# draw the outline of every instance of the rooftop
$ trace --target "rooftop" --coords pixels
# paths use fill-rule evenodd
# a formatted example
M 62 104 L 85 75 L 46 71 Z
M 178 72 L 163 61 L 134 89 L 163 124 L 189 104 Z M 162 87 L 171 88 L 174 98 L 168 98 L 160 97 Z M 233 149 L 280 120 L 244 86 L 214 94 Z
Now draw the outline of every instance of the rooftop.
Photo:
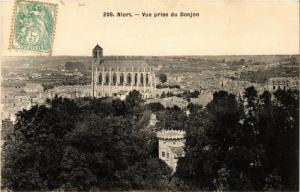
M 102 50 L 104 49 L 97 44 L 94 48 L 93 50 Z
M 126 68 L 126 70 L 132 70 L 132 68 L 136 69 L 140 69 L 140 71 L 143 71 L 144 67 L 145 69 L 149 69 L 149 65 L 144 60 L 138 59 L 103 59 L 100 64 L 99 66 L 101 67 L 102 66 L 105 68 L 109 68 L 111 67 L 113 69 L 118 69 L 116 68 L 122 69 Z
M 36 88 L 37 87 L 42 87 L 40 88 L 44 87 L 39 83 L 26 83 L 26 87 Z
M 4 92 L 14 92 L 12 93 L 18 92 L 22 92 L 23 90 L 23 86 L 22 88 L 20 87 L 1 87 L 1 91 Z
M 175 154 L 176 154 L 177 157 L 183 157 L 184 155 L 184 147 L 183 146 L 179 147 L 176 147 L 170 146 L 171 151 Z
M 269 78 L 269 81 L 285 81 L 291 79 L 291 77 L 273 77 Z

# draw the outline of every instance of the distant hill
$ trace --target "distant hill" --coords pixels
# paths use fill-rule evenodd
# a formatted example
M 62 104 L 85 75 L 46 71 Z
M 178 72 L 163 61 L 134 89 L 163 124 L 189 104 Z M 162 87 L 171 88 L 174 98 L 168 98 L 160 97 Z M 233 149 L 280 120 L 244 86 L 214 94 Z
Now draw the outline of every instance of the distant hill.
M 88 67 L 86 67 L 88 66 L 84 64 L 86 63 L 80 62 L 73 62 L 69 61 L 65 63 L 65 68 L 66 70 L 74 72 L 75 71 L 79 71 L 84 73 L 86 72 Z
M 52 68 L 56 69 L 60 69 L 64 68 L 66 63 L 69 62 L 80 62 L 84 63 L 88 65 L 90 62 L 90 57 L 74 56 L 38 56 L 34 57 L 28 56 L 21 56 L 19 57 L 3 57 L 2 66 L 2 67 L 6 67 L 27 68 L 47 68 L 51 69 Z
M 234 70 L 242 67 L 239 61 L 243 60 L 249 65 L 256 63 L 260 63 L 262 64 L 283 61 L 290 59 L 292 55 L 234 55 L 230 56 L 144 56 L 107 56 L 103 58 L 128 59 L 143 59 L 151 65 L 154 66 L 162 66 L 161 70 L 164 72 L 199 72 L 202 70 L 210 70 L 208 69 L 221 70 L 226 69 L 230 70 Z M 25 69 L 57 69 L 55 70 L 65 69 L 67 62 L 69 68 L 73 68 L 79 64 L 85 69 L 83 70 L 89 70 L 91 67 L 91 56 L 23 56 L 19 56 L 17 57 L 3 57 L 2 68 L 8 68 L 9 70 L 13 70 L 18 68 Z M 299 61 L 299 56 L 293 56 Z M 228 65 L 225 68 L 224 64 Z

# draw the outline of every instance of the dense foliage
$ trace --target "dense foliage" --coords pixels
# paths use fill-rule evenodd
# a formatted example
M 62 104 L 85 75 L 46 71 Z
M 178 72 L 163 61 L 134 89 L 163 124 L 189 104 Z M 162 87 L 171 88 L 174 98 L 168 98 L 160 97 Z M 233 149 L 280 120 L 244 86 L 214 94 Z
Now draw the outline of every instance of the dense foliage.
M 108 190 L 214 190 L 222 191 L 231 190 L 299 190 L 299 184 L 299 157 L 299 91 L 279 90 L 272 94 L 267 91 L 259 95 L 253 86 L 244 90 L 244 95 L 238 98 L 234 95 L 224 91 L 215 92 L 212 101 L 205 107 L 190 103 L 185 110 L 175 107 L 166 109 L 159 103 L 151 103 L 146 105 L 138 91 L 131 91 L 125 101 L 109 98 L 98 99 L 84 98 L 73 100 L 58 98 L 47 101 L 47 105 L 35 106 L 28 110 L 23 110 L 17 114 L 17 121 L 12 131 L 5 130 L 5 140 L 2 153 L 2 186 L 12 190 L 43 190 L 64 189 L 70 191 L 95 189 Z M 158 160 L 158 145 L 155 131 L 161 129 L 177 129 L 186 131 L 185 157 L 179 159 L 177 169 L 174 176 L 164 162 Z M 158 121 L 155 129 L 148 127 L 151 113 L 155 113 Z M 4 126 L 12 128 L 10 122 L 5 122 Z
M 50 190 L 62 188 L 69 191 L 80 190 L 87 190 L 92 188 L 120 190 L 133 189 L 151 189 L 156 190 L 168 188 L 171 172 L 170 168 L 157 157 L 157 144 L 156 135 L 146 128 L 149 121 L 149 114 L 143 108 L 141 95 L 136 91 L 132 91 L 125 101 L 107 99 L 98 99 L 84 98 L 76 101 L 67 99 L 58 98 L 48 101 L 48 105 L 35 106 L 28 110 L 23 110 L 17 114 L 17 121 L 12 132 L 7 135 L 3 146 L 2 161 L 2 186 L 12 190 Z
M 245 90 L 243 99 L 236 100 L 235 96 L 224 91 L 220 91 L 215 93 L 211 102 L 203 109 L 200 107 L 190 106 L 192 112 L 189 117 L 187 123 L 186 157 L 180 160 L 175 174 L 189 185 L 190 189 L 225 190 L 293 190 L 297 191 L 299 187 L 298 179 L 299 163 L 299 95 L 298 91 L 287 91 L 279 90 L 272 95 L 268 91 L 259 96 L 253 86 Z
M 65 63 L 65 69 L 68 71 L 79 71 L 83 73 L 85 73 L 87 70 L 87 68 L 84 63 L 80 62 L 69 62 L 71 61 Z
M 167 82 L 167 75 L 163 73 L 161 73 L 160 75 L 159 73 L 159 78 L 162 84 L 163 83 Z

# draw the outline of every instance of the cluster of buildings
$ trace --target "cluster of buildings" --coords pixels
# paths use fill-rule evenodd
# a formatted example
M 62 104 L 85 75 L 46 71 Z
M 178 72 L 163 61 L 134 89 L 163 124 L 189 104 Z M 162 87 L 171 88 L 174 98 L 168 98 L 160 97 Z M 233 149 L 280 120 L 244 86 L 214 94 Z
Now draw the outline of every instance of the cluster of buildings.
M 284 90 L 289 89 L 299 89 L 299 78 L 293 78 L 279 77 L 269 78 L 267 85 L 267 89 L 270 91 L 274 91 L 280 89 Z
M 1 90 L 1 118 L 2 120 L 6 119 L 10 119 L 13 123 L 16 119 L 15 115 L 18 111 L 22 111 L 24 109 L 29 109 L 35 104 L 42 104 L 45 100 L 43 97 L 44 92 L 44 88 L 41 84 L 37 83 L 28 83 L 23 87 L 16 86 L 14 87 L 2 87 Z
M 256 88 L 259 93 L 267 90 L 272 92 L 278 89 L 299 89 L 299 77 L 276 77 L 268 79 L 265 83 L 254 83 L 247 81 L 243 81 L 238 78 L 237 72 L 231 71 L 219 71 L 205 70 L 200 73 L 167 73 L 167 85 L 179 85 L 180 88 L 161 87 L 157 89 L 157 85 L 160 84 L 159 79 L 155 73 L 155 69 L 151 67 L 142 59 L 122 58 L 116 57 L 107 59 L 103 57 L 103 50 L 98 44 L 92 51 L 92 68 L 91 83 L 82 85 L 78 84 L 72 85 L 62 85 L 51 88 L 46 88 L 40 83 L 28 83 L 23 87 L 17 85 L 10 87 L 2 87 L 1 96 L 2 119 L 13 119 L 15 113 L 23 109 L 29 108 L 33 105 L 42 103 L 47 99 L 55 98 L 55 95 L 73 99 L 83 97 L 117 97 L 124 100 L 131 90 L 137 90 L 141 93 L 148 103 L 155 102 L 160 102 L 165 108 L 177 106 L 184 109 L 190 102 L 204 106 L 212 99 L 214 91 L 224 90 L 239 95 L 243 95 L 244 89 L 252 85 Z M 196 91 L 201 92 L 197 98 L 191 98 L 188 102 L 185 98 L 176 96 L 181 94 L 185 91 Z M 161 95 L 167 95 L 163 99 Z
M 36 104 L 42 104 L 48 99 L 54 98 L 56 95 L 59 96 L 73 99 L 83 97 L 117 97 L 124 100 L 131 90 L 138 90 L 146 101 L 146 103 L 160 103 L 166 108 L 171 108 L 175 106 L 183 109 L 187 107 L 189 102 L 205 106 L 209 102 L 212 100 L 214 91 L 224 90 L 239 95 L 243 95 L 244 89 L 252 85 L 261 93 L 267 90 L 272 92 L 281 89 L 299 89 L 299 78 L 283 77 L 270 78 L 264 83 L 252 83 L 248 81 L 241 81 L 236 72 L 225 72 L 221 75 L 211 70 L 204 71 L 198 74 L 196 73 L 167 74 L 167 85 L 179 85 L 181 88 L 168 86 L 157 88 L 160 83 L 154 69 L 147 64 L 144 59 L 120 58 L 103 58 L 103 50 L 98 44 L 92 51 L 92 60 L 91 83 L 87 85 L 69 85 L 57 86 L 47 89 L 40 83 L 28 83 L 23 87 L 18 86 L 10 87 L 2 87 L 1 94 L 1 120 L 8 119 L 15 122 L 15 113 L 24 109 L 29 109 Z M 159 141 L 159 158 L 166 162 L 173 170 L 176 170 L 177 162 L 179 158 L 184 157 L 185 132 L 177 130 L 163 130 L 156 133 Z M 184 91 L 192 92 L 196 91 L 200 92 L 199 97 L 187 99 L 177 95 L 182 95 Z M 82 77 L 84 75 L 76 70 L 73 74 L 64 74 L 66 75 Z M 152 114 L 150 122 L 154 127 L 157 121 Z M 160 96 L 167 94 L 166 98 Z
M 266 82 L 262 83 L 253 82 L 242 80 L 236 77 L 236 73 L 226 73 L 222 75 L 218 73 L 210 71 L 204 71 L 200 74 L 193 74 L 188 75 L 178 74 L 168 74 L 168 79 L 170 75 L 172 80 L 168 83 L 176 83 L 180 84 L 181 90 L 191 90 L 189 91 L 198 90 L 200 91 L 198 98 L 191 98 L 190 102 L 198 104 L 205 106 L 208 102 L 212 100 L 214 92 L 222 90 L 235 94 L 237 96 L 242 96 L 246 88 L 253 85 L 260 95 L 265 91 L 274 92 L 279 89 L 283 90 L 290 89 L 295 90 L 299 90 L 299 77 L 275 77 L 269 78 Z M 169 91 L 175 94 L 178 90 L 174 89 Z M 179 81 L 175 81 L 176 78 Z

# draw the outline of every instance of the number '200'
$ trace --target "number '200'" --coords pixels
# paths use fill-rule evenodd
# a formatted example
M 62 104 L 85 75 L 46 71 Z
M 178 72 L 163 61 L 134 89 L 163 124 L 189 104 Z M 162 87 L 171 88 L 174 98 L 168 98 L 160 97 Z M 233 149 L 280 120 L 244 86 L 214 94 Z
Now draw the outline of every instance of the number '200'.
M 113 12 L 103 12 L 103 17 L 114 17 L 114 16 Z

